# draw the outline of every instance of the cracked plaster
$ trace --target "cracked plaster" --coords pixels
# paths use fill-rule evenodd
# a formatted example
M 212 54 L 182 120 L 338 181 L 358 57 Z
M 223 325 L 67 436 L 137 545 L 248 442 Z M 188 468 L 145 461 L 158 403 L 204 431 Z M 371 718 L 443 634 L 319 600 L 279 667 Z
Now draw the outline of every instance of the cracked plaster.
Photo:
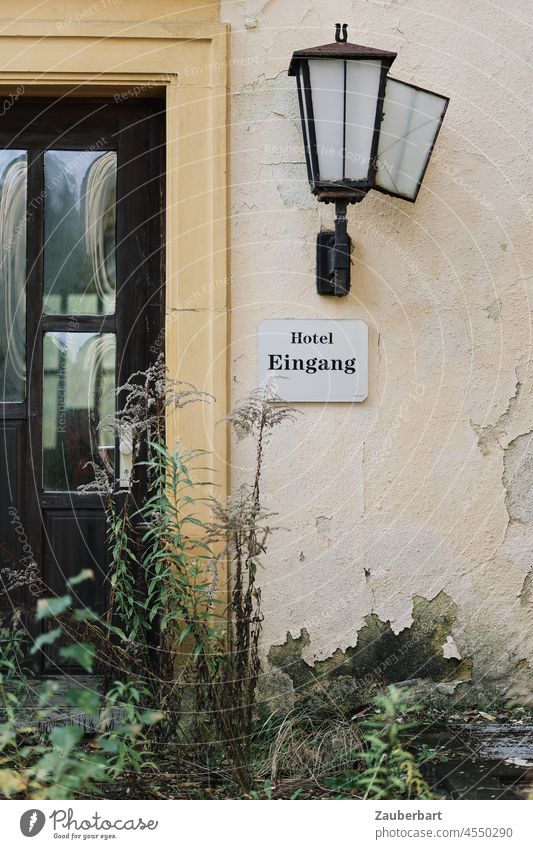
M 436 18 L 433 0 L 412 4 L 395 0 L 338 0 L 334 20 L 348 21 L 350 40 L 396 50 L 395 75 L 451 96 L 451 103 L 416 205 L 373 193 L 349 212 L 349 231 L 353 241 L 352 292 L 345 300 L 318 298 L 314 289 L 316 232 L 332 224 L 332 211 L 311 198 L 306 177 L 294 81 L 285 74 L 293 49 L 330 41 L 334 19 L 326 0 L 293 3 L 222 0 L 222 19 L 232 24 L 233 59 L 237 61 L 233 84 L 232 166 L 234 217 L 232 329 L 236 398 L 256 384 L 255 327 L 263 318 L 365 318 L 370 328 L 369 398 L 361 405 L 302 405 L 304 416 L 270 441 L 263 490 L 271 493 L 283 532 L 273 535 L 261 574 L 265 618 L 263 651 L 307 633 L 302 650 L 306 663 L 324 662 L 353 645 L 369 614 L 378 617 L 396 636 L 413 626 L 413 597 L 433 598 L 443 590 L 457 608 L 456 622 L 440 643 L 456 662 L 453 645 L 471 660 L 475 686 L 501 689 L 529 672 L 533 648 L 530 616 L 533 551 L 533 407 L 531 369 L 531 331 L 533 183 L 525 97 L 532 87 L 528 63 L 533 41 L 521 22 L 529 13 L 527 0 L 519 0 L 497 18 L 480 4 L 451 0 Z M 235 484 L 245 477 L 253 456 L 245 439 L 234 446 Z

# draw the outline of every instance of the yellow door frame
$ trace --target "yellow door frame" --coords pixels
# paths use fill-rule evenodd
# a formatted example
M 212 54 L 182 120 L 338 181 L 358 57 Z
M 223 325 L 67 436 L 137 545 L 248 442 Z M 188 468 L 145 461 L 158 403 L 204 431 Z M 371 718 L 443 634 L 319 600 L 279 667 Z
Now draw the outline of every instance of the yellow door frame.
M 168 414 L 168 443 L 179 440 L 185 447 L 207 449 L 217 497 L 224 497 L 228 490 L 229 450 L 227 427 L 221 423 L 228 411 L 228 312 L 229 304 L 227 127 L 228 123 L 228 26 L 212 23 L 85 21 L 48 21 L 21 19 L 3 20 L 0 32 L 0 90 L 11 97 L 46 93 L 70 96 L 99 92 L 126 100 L 158 88 L 166 93 L 166 296 L 165 345 L 170 377 L 192 382 L 196 387 L 215 396 L 213 403 L 188 406 L 183 413 Z

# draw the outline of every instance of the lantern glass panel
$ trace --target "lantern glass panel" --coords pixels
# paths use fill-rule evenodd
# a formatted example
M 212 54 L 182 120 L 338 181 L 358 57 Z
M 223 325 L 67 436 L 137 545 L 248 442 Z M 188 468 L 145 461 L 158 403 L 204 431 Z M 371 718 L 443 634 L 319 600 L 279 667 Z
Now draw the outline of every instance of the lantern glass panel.
M 310 169 L 310 179 L 314 181 L 316 178 L 314 171 L 314 161 L 311 155 L 311 146 L 309 124 L 309 118 L 307 106 L 306 89 L 306 85 L 303 68 L 301 64 L 299 71 L 298 82 L 300 98 L 300 105 L 304 136 L 304 142 L 307 154 L 308 166 Z
M 310 59 L 309 64 L 310 84 L 312 93 L 313 111 L 319 175 L 320 181 L 343 181 L 343 157 L 344 99 L 344 61 L 336 59 Z
M 375 186 L 385 191 L 415 201 L 448 101 L 446 98 L 388 77 L 386 86 L 383 110 L 383 120 L 381 125 Z
M 353 181 L 363 181 L 367 179 L 371 160 L 381 75 L 381 61 L 352 60 L 346 62 L 346 117 L 345 140 L 345 179 Z

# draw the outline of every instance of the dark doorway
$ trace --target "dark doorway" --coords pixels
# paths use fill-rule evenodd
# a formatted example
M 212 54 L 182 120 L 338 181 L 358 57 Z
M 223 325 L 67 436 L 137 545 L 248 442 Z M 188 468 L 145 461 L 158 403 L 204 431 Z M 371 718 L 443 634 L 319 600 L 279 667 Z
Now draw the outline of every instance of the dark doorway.
M 113 468 L 118 498 L 122 481 L 120 446 L 112 431 L 99 424 L 116 411 L 116 390 L 133 372 L 147 368 L 155 359 L 161 346 L 163 321 L 163 231 L 164 103 L 159 100 L 20 99 L 0 120 L 0 474 L 0 564 L 13 585 L 13 571 L 37 568 L 47 587 L 62 594 L 67 579 L 90 567 L 96 579 L 85 585 L 79 599 L 102 613 L 106 608 L 108 554 L 102 495 L 79 490 L 95 477 L 90 463 L 97 457 Z M 4 597 L 2 607 L 7 614 L 17 605 L 34 606 L 31 587 L 25 586 Z

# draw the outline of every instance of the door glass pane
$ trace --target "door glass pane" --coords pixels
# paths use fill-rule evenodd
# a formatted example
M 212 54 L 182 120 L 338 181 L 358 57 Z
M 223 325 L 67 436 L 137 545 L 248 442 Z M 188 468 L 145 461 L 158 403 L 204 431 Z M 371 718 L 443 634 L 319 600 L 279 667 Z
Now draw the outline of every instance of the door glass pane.
M 0 150 L 0 401 L 23 401 L 25 396 L 25 287 L 26 265 L 26 203 L 27 157 L 25 150 Z
M 45 490 L 73 490 L 95 479 L 91 467 L 84 468 L 86 463 L 99 457 L 105 462 L 114 465 L 114 438 L 110 429 L 101 426 L 102 419 L 113 414 L 115 409 L 115 334 L 69 332 L 49 332 L 44 335 L 43 437 L 43 482 Z
M 115 256 L 116 240 L 116 152 L 68 151 L 53 150 L 45 152 L 44 261 L 44 312 L 50 314 L 109 314 L 115 311 L 116 271 Z

